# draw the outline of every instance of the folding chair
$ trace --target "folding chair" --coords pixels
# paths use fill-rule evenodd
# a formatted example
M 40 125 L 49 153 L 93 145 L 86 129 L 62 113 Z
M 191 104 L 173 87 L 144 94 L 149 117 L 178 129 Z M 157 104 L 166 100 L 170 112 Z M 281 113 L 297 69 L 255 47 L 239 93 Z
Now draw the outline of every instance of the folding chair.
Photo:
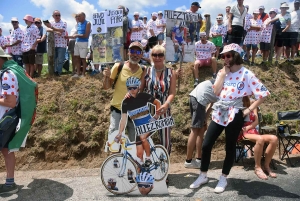
M 290 163 L 291 167 L 295 167 L 296 164 L 293 164 L 289 156 L 289 152 L 293 149 L 299 150 L 296 146 L 296 144 L 300 143 L 300 134 L 299 130 L 300 114 L 300 110 L 292 110 L 290 111 L 277 111 L 277 118 L 279 122 L 278 124 L 277 122 L 277 128 L 276 133 L 279 139 L 279 156 L 282 161 L 285 157 L 285 155 L 288 159 L 289 164 Z M 292 134 L 291 131 L 291 126 L 286 123 L 289 122 L 296 122 L 296 133 Z M 283 152 L 281 155 L 281 144 L 283 147 Z
M 235 159 L 236 164 L 241 159 L 244 167 L 244 169 L 246 169 L 245 166 L 244 161 L 243 159 L 246 153 L 250 150 L 252 155 L 254 154 L 254 150 L 253 149 L 256 143 L 253 142 L 243 136 L 243 138 L 237 141 L 237 145 L 238 153 Z M 259 134 L 263 135 L 267 131 L 276 131 L 276 127 L 268 126 L 264 126 L 262 125 L 263 123 L 262 115 L 259 106 L 258 109 L 258 118 L 259 124 L 258 126 Z M 265 143 L 263 150 L 262 160 L 265 156 L 264 155 L 266 149 L 268 145 L 268 143 Z M 277 169 L 274 163 L 273 158 L 271 161 L 271 164 L 274 170 L 276 170 Z

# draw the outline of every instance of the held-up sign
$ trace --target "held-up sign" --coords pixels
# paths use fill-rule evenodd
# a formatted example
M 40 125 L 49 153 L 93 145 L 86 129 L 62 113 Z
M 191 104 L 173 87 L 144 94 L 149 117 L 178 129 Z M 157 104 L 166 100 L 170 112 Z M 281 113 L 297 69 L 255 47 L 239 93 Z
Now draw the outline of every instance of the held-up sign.
M 123 11 L 122 9 L 118 9 L 116 10 L 110 10 L 106 11 L 107 17 L 106 15 L 107 19 L 107 27 L 114 27 L 123 26 Z
M 145 133 L 150 133 L 164 128 L 169 127 L 174 125 L 174 121 L 172 117 L 171 116 L 163 119 L 159 119 L 140 126 L 136 127 L 135 128 L 136 135 L 141 135 Z
M 92 34 L 99 34 L 106 33 L 107 31 L 106 12 L 104 11 L 105 12 L 93 13 L 93 17 L 92 24 L 93 26 L 92 30 Z

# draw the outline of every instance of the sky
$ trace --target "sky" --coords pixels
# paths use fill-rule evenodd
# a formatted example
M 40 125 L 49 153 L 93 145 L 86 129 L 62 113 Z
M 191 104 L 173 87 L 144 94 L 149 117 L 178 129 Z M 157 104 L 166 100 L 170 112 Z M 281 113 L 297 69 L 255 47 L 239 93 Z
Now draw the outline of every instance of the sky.
M 38 17 L 44 20 L 52 20 L 52 14 L 54 10 L 59 10 L 62 16 L 62 20 L 67 22 L 69 32 L 75 25 L 75 21 L 72 15 L 74 13 L 85 12 L 87 16 L 87 20 L 91 20 L 93 13 L 103 11 L 106 9 L 115 9 L 119 4 L 129 8 L 129 17 L 133 17 L 133 12 L 139 12 L 141 16 L 147 16 L 149 18 L 151 13 L 165 10 L 178 10 L 183 11 L 188 10 L 193 0 L 0 0 L 0 25 L 2 28 L 4 37 L 9 34 L 9 29 L 13 27 L 10 22 L 11 17 L 17 17 L 20 23 L 20 27 L 24 30 L 25 24 L 23 18 L 27 13 L 34 17 Z M 238 3 L 236 0 L 204 0 L 199 1 L 201 8 L 197 11 L 202 14 L 209 13 L 213 20 L 220 13 L 225 14 L 225 6 L 231 6 Z M 293 11 L 293 0 L 272 0 L 267 1 L 255 0 L 244 0 L 244 5 L 249 5 L 249 13 L 253 12 L 253 10 L 258 9 L 259 6 L 264 5 L 267 13 L 272 8 L 279 8 L 281 2 L 288 2 L 290 6 L 289 11 Z M 261 4 L 261 2 L 269 2 L 267 3 Z

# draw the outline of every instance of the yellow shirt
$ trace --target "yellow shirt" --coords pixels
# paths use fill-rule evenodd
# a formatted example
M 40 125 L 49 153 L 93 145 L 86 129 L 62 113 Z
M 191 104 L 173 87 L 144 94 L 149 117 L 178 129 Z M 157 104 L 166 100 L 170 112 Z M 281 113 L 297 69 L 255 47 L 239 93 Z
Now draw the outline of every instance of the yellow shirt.
M 127 92 L 126 82 L 128 78 L 132 76 L 136 77 L 140 79 L 142 75 L 143 71 L 142 68 L 140 68 L 134 73 L 132 73 L 129 67 L 125 64 L 124 65 L 118 77 L 118 79 L 115 85 L 115 87 L 112 100 L 111 101 L 111 105 L 120 110 L 121 110 L 121 104 Z M 111 74 L 110 78 L 114 80 L 116 76 L 118 71 L 119 63 L 115 63 L 113 67 L 112 66 Z
M 200 32 L 206 32 L 206 21 L 204 20 L 202 20 L 202 25 L 200 29 Z

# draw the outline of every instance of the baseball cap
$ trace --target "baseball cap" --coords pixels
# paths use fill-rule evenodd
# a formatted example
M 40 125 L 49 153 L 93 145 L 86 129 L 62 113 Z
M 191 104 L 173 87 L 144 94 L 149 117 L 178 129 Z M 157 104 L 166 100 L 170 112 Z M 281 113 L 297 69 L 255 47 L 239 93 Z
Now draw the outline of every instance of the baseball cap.
M 193 6 L 198 6 L 196 7 L 201 8 L 199 2 L 194 2 L 190 5 Z
M 136 41 L 134 42 L 133 42 L 130 44 L 129 49 L 131 49 L 133 47 L 137 47 L 141 49 L 143 52 L 143 46 L 140 42 Z
M 8 58 L 12 56 L 10 55 L 5 53 L 3 49 L 0 47 L 0 57 L 5 57 Z M 0 26 L 0 28 L 1 28 L 1 27 Z
M 158 17 L 158 15 L 155 11 L 154 13 L 153 11 L 152 16 Z
M 264 11 L 265 7 L 263 6 L 259 6 L 259 9 L 263 9 Z
M 139 15 L 139 13 L 138 12 L 134 12 L 134 15 Z
M 269 12 L 273 12 L 277 13 L 279 11 L 275 8 L 271 8 Z
M 18 18 L 17 17 L 13 17 L 12 16 L 11 21 L 17 21 L 18 23 Z
M 200 34 L 198 35 L 202 36 L 206 36 L 206 32 L 200 32 Z
M 147 19 L 147 16 L 142 17 L 145 18 Z
M 257 10 L 257 9 L 253 11 L 253 14 L 259 14 L 260 13 L 259 10 Z
M 243 50 L 240 46 L 234 43 L 233 43 L 225 46 L 224 47 L 224 48 L 222 52 L 219 54 L 221 54 L 232 51 L 238 52 L 240 55 Z
M 294 3 L 300 3 L 300 0 L 295 0 Z
M 158 11 L 158 14 L 163 14 L 163 12 L 162 11 Z
M 245 5 L 244 7 L 248 9 L 249 9 L 249 5 Z

